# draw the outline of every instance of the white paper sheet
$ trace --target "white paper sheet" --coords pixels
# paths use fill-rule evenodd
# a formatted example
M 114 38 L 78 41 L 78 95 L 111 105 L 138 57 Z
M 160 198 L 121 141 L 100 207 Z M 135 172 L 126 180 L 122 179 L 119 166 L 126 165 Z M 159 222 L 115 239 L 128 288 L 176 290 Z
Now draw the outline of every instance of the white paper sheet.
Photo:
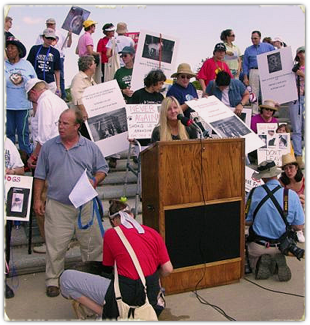
M 85 170 L 71 192 L 69 196 L 69 198 L 73 205 L 77 208 L 88 202 L 98 195 L 98 194 L 91 184 L 88 177 L 86 173 L 86 168 Z

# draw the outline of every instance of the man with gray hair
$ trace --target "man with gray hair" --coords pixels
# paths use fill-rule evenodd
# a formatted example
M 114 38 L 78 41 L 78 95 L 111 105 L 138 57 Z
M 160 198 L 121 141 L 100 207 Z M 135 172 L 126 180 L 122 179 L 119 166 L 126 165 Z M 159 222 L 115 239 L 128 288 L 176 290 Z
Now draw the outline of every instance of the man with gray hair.
M 84 121 L 88 120 L 88 115 L 82 100 L 83 92 L 84 94 L 85 89 L 96 84 L 95 80 L 93 79 L 96 69 L 95 58 L 91 55 L 86 55 L 79 58 L 78 63 L 79 72 L 73 77 L 71 84 L 71 89 L 72 103 L 81 111 Z M 83 122 L 81 129 L 81 134 L 87 138 L 90 139 L 87 129 Z

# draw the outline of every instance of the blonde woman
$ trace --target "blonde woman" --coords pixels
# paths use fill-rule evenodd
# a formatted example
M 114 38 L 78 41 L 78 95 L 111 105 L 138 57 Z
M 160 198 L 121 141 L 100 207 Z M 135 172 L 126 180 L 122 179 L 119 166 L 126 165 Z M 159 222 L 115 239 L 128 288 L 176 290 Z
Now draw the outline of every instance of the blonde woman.
M 172 97 L 166 97 L 162 102 L 160 110 L 159 124 L 153 129 L 151 141 L 153 143 L 157 141 L 163 141 L 180 140 L 193 139 L 197 138 L 197 131 L 189 127 L 185 127 L 176 117 L 180 114 L 184 115 L 182 110 L 177 99 L 171 96 Z

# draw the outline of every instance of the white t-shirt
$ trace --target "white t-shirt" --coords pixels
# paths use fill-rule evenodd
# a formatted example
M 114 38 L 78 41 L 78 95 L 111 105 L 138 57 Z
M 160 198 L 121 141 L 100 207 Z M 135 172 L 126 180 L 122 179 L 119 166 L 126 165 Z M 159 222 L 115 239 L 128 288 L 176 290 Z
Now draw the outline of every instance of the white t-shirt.
M 24 163 L 22 161 L 19 153 L 16 146 L 14 144 L 9 138 L 5 137 L 4 149 L 5 165 L 6 168 L 11 169 L 15 168 L 24 167 Z
M 227 88 L 222 91 L 222 100 L 221 100 L 226 106 L 230 107 L 229 94 L 228 96 L 229 88 L 228 86 Z

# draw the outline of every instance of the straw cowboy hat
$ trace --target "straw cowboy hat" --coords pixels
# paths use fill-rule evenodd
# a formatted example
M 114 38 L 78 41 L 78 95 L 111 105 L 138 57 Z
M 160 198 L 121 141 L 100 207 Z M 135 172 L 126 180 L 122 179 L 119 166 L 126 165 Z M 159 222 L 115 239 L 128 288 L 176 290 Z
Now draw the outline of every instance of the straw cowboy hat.
M 281 168 L 283 169 L 286 165 L 291 164 L 296 164 L 296 165 L 298 164 L 295 158 L 295 156 L 290 153 L 283 155 L 282 158 L 282 164 Z
M 278 110 L 277 105 L 278 107 L 278 103 L 277 103 L 272 100 L 265 100 L 262 105 L 258 106 L 261 108 L 268 108 L 273 110 L 276 111 Z
M 267 161 L 263 161 L 263 162 L 259 164 L 256 170 L 258 172 L 254 172 L 252 176 L 253 179 L 258 180 L 262 179 L 263 178 L 271 178 L 277 176 L 281 173 L 281 170 L 276 166 L 274 161 L 268 160 Z
M 174 78 L 178 76 L 180 74 L 186 74 L 192 76 L 190 77 L 195 77 L 196 75 L 195 73 L 191 71 L 191 68 L 189 64 L 185 63 L 181 63 L 181 65 L 180 63 L 177 69 L 177 72 L 172 74 L 171 77 Z

